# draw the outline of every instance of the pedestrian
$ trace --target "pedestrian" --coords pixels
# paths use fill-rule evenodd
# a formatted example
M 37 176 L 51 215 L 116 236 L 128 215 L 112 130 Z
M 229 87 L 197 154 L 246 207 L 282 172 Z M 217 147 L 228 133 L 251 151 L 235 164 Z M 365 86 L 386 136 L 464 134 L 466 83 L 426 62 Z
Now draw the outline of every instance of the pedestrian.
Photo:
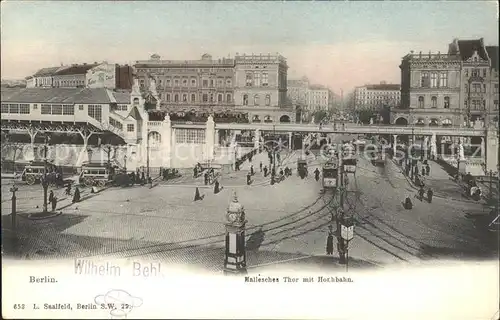
M 238 159 L 235 164 L 235 170 L 238 171 L 240 170 L 240 163 Z
M 430 174 L 430 166 L 427 162 L 426 167 L 426 175 L 429 176 Z
M 252 177 L 255 173 L 254 170 L 253 165 L 252 164 L 250 167 L 250 173 Z
M 263 170 L 263 165 L 262 161 L 260 161 L 259 168 L 260 168 L 260 172 L 264 171 Z
M 315 180 L 318 181 L 319 181 L 319 178 L 320 172 L 318 168 L 316 168 L 314 172 L 315 176 Z
M 426 176 L 426 166 L 425 168 L 422 164 L 421 173 L 422 171 L 422 176 Z
M 267 177 L 268 171 L 268 169 L 266 165 L 263 169 L 264 175 L 264 177 Z
M 193 178 L 196 178 L 198 175 L 198 168 L 196 165 L 193 169 Z
M 405 200 L 404 204 L 404 208 L 408 210 L 411 210 L 413 205 L 409 195 L 408 195 Z
M 78 187 L 75 187 L 75 190 L 72 202 L 75 203 L 80 202 L 80 192 Z
M 56 210 L 57 203 L 58 201 L 56 197 L 54 196 L 52 199 L 51 203 L 52 205 L 52 212 Z
M 208 185 L 209 177 L 208 170 L 206 173 L 205 171 L 204 178 L 204 184 L 207 185 Z
M 52 189 L 49 194 L 48 201 L 50 204 L 53 200 L 54 198 L 54 194 Z
M 330 232 L 327 238 L 326 251 L 328 256 L 333 254 L 333 236 L 331 232 Z
M 277 162 L 280 163 L 280 153 L 279 152 L 276 154 L 277 158 Z
M 427 192 L 427 194 L 428 202 L 431 203 L 432 201 L 433 196 L 433 192 L 432 189 L 429 188 Z
M 251 152 L 248 157 L 249 162 L 253 162 L 252 161 L 253 156 Z
M 248 172 L 246 178 L 247 185 L 250 185 L 251 183 L 251 176 L 250 172 Z
M 71 183 L 68 183 L 68 184 L 65 191 L 65 195 L 71 195 Z
M 153 186 L 153 182 L 151 177 L 148 177 L 148 181 L 149 187 L 151 190 Z
M 420 201 L 423 201 L 424 193 L 425 192 L 423 187 L 421 186 L 418 192 L 419 194 Z
M 141 174 L 141 185 L 145 185 L 144 184 L 146 180 L 144 171 L 142 171 Z
M 214 185 L 214 194 L 218 194 L 220 191 L 220 185 L 218 179 L 216 179 Z
M 200 196 L 200 193 L 198 187 L 196 187 L 194 201 L 203 200 L 203 197 Z

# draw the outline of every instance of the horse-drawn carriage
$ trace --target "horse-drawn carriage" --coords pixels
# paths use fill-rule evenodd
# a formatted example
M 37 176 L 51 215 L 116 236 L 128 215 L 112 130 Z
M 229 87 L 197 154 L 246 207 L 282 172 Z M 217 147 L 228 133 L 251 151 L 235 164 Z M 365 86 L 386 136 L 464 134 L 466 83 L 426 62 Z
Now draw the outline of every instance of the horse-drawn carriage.
M 42 183 L 45 178 L 47 183 L 53 186 L 58 185 L 62 185 L 63 179 L 62 175 L 62 171 L 51 161 L 32 161 L 27 165 L 26 165 L 21 175 L 21 180 L 26 182 L 28 185 L 32 185 L 38 182 Z
M 115 173 L 115 168 L 111 166 L 106 163 L 96 162 L 87 162 L 82 164 L 81 171 L 79 178 L 80 184 L 82 181 L 84 185 L 89 187 L 97 185 L 97 186 L 104 187 L 108 182 L 112 180 Z

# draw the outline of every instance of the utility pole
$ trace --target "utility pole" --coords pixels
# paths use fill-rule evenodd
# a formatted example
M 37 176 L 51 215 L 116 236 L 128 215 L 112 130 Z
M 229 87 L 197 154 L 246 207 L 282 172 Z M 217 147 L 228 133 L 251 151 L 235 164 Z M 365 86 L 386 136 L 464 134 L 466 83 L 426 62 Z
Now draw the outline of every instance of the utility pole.
M 276 147 L 273 146 L 273 165 L 271 173 L 271 185 L 274 185 L 275 181 L 276 167 Z M 276 142 L 276 136 L 275 125 L 273 125 L 273 138 Z
M 148 128 L 147 135 L 147 142 L 146 140 L 147 146 L 146 145 L 147 153 L 147 178 L 148 180 L 150 175 L 149 158 L 149 147 L 150 149 L 149 142 L 149 137 L 150 131 Z

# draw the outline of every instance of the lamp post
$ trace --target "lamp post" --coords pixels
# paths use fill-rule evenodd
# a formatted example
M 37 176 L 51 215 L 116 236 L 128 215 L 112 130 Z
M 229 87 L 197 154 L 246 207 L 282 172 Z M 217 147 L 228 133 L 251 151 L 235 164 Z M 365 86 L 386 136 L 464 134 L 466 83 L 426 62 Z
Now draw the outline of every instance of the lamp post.
M 341 237 L 344 243 L 344 245 L 346 256 L 345 262 L 346 264 L 346 272 L 348 272 L 348 247 L 349 241 L 353 240 L 354 234 L 354 220 L 350 217 L 348 217 L 341 220 Z
M 225 244 L 224 275 L 239 275 L 247 273 L 246 264 L 245 230 L 246 221 L 244 207 L 238 201 L 236 192 L 233 192 L 233 198 L 227 209 L 225 227 L 226 229 Z
M 17 225 L 16 206 L 16 191 L 18 191 L 18 189 L 16 185 L 15 184 L 15 180 L 14 183 L 12 187 L 10 188 L 10 192 L 12 192 L 12 199 L 11 197 L 12 203 L 11 220 L 12 224 L 12 228 L 15 234 L 17 230 Z
M 149 155 L 149 137 L 150 131 L 148 128 L 147 135 L 147 139 L 146 143 L 147 155 L 146 164 L 147 168 L 147 179 L 149 179 L 150 173 L 149 160 L 150 162 Z
M 127 156 L 125 153 L 124 158 L 124 167 L 126 173 L 127 171 Z
M 275 184 L 276 165 L 276 147 L 273 146 L 273 156 L 272 154 L 273 160 L 273 166 L 271 172 L 271 180 L 270 184 L 273 185 Z M 275 125 L 273 125 L 273 138 L 276 142 L 276 136 Z
M 47 213 L 48 212 L 47 193 L 48 189 L 47 172 L 47 161 L 48 163 L 47 156 L 48 147 L 47 144 L 50 138 L 46 137 L 45 136 L 44 153 L 44 171 L 42 183 L 43 190 L 44 194 L 43 213 Z

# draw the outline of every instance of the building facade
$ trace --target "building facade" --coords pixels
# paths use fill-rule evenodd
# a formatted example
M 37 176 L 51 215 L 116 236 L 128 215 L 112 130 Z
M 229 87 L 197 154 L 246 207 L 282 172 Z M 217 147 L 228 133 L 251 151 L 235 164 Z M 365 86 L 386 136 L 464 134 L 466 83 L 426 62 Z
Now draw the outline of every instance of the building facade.
M 302 77 L 301 79 L 295 80 L 294 79 L 288 80 L 287 95 L 288 101 L 295 105 L 299 105 L 305 115 L 313 113 L 320 110 L 325 111 L 332 109 L 335 103 L 335 96 L 331 90 L 323 85 L 311 84 L 307 77 Z
M 33 75 L 26 78 L 28 88 L 95 88 L 122 89 L 131 90 L 133 81 L 133 72 L 132 68 L 126 65 L 122 66 L 115 64 L 108 64 L 107 62 L 99 63 L 95 62 L 92 64 L 75 64 L 67 66 L 44 68 L 38 71 Z
M 330 95 L 330 90 L 324 86 L 318 85 L 310 85 L 308 92 L 308 109 L 311 111 L 327 111 L 330 107 L 331 100 Z
M 385 106 L 394 107 L 399 106 L 401 99 L 401 86 L 398 84 L 388 84 L 384 82 L 379 83 L 381 84 L 373 84 L 357 87 L 355 88 L 354 93 L 354 104 L 356 109 L 377 109 Z
M 292 120 L 294 113 L 286 109 L 286 80 L 287 68 L 286 61 L 281 55 L 238 55 L 233 59 L 229 58 L 213 59 L 211 55 L 205 54 L 198 60 L 162 60 L 159 55 L 155 54 L 148 60 L 137 61 L 134 66 L 138 77 L 141 90 L 153 92 L 153 85 L 157 93 L 156 108 L 182 115 L 186 113 L 196 114 L 206 117 L 210 114 L 233 114 L 244 115 L 247 120 L 256 122 L 265 121 L 272 122 L 282 120 Z
M 438 126 L 468 126 L 497 121 L 498 105 L 498 89 L 498 73 L 495 69 L 498 65 L 498 47 L 488 47 L 490 52 L 497 52 L 496 57 L 490 57 L 482 39 L 474 40 L 461 40 L 455 39 L 450 45 L 447 53 L 411 53 L 403 57 L 400 67 L 401 71 L 401 107 L 391 110 L 391 123 L 402 124 L 412 124 Z

